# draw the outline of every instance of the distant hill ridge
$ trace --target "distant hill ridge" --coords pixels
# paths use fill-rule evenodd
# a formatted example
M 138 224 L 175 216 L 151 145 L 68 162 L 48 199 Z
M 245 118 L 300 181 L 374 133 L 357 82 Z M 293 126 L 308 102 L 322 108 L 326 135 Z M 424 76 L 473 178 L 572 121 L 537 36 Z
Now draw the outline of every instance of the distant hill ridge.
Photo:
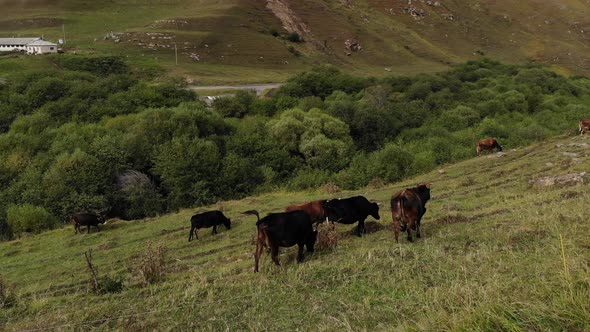
M 392 0 L 341 0 L 337 1 L 251 0 L 203 1 L 171 0 L 152 1 L 148 4 L 137 1 L 72 1 L 33 0 L 2 2 L 0 9 L 11 14 L 0 20 L 0 36 L 43 34 L 51 40 L 63 37 L 62 24 L 70 46 L 97 52 L 119 53 L 142 62 L 146 57 L 176 73 L 202 77 L 219 75 L 231 77 L 251 76 L 251 72 L 263 68 L 275 71 L 250 80 L 276 80 L 320 63 L 331 63 L 355 72 L 379 76 L 390 72 L 404 74 L 438 71 L 457 63 L 484 56 L 507 62 L 533 62 L 548 65 L 562 74 L 588 74 L 590 70 L 589 40 L 590 26 L 590 4 L 579 0 L 528 1 Z M 288 36 L 296 32 L 304 42 L 292 42 Z M 179 65 L 175 66 L 174 49 L 176 45 Z M 237 68 L 228 73 L 228 65 Z

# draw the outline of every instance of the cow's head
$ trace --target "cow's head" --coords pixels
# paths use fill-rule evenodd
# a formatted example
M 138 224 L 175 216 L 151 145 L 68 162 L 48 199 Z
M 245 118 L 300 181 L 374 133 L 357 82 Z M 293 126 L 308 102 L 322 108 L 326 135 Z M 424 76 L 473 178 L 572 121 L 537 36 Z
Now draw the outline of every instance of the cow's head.
M 98 223 L 102 224 L 106 224 L 106 219 L 105 215 L 101 214 L 99 214 L 97 219 L 98 221 Z
M 370 210 L 369 212 L 371 216 L 377 220 L 381 219 L 380 218 L 379 211 L 379 204 L 374 202 L 375 203 L 370 203 Z
M 225 218 L 225 221 L 224 219 L 223 224 L 226 228 L 226 229 L 230 230 L 231 228 L 231 220 L 229 218 Z
M 321 202 L 322 207 L 326 220 L 334 220 L 338 219 L 337 210 L 337 209 L 332 206 L 328 200 L 326 200 Z
M 431 196 L 430 195 L 430 183 L 427 183 L 423 184 L 419 184 L 418 187 L 420 194 L 421 199 L 425 202 L 429 200 Z

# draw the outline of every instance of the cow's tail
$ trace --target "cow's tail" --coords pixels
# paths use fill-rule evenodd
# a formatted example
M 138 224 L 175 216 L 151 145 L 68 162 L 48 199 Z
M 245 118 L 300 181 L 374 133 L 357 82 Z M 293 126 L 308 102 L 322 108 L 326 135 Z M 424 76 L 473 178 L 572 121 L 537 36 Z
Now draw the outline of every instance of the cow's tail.
M 405 195 L 402 194 L 398 199 L 398 203 L 397 201 L 399 212 L 400 210 L 401 224 L 401 230 L 402 232 L 406 231 L 407 227 L 407 223 L 406 219 L 405 210 L 404 206 L 407 199 Z
M 257 218 L 257 224 L 258 224 L 260 220 L 258 211 L 254 210 L 250 210 L 242 212 L 242 214 L 251 215 L 255 215 Z
M 578 132 L 581 136 L 582 134 L 582 127 L 583 123 L 582 122 L 584 121 L 580 120 L 579 123 L 579 130 Z

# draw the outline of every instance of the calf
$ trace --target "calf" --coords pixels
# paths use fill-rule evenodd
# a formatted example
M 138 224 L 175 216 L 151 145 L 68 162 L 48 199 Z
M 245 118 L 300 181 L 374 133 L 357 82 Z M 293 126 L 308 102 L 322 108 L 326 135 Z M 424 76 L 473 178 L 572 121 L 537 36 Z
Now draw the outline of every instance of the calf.
M 276 265 L 280 265 L 278 258 L 279 247 L 290 247 L 296 245 L 298 246 L 297 262 L 301 263 L 304 258 L 303 250 L 304 245 L 310 253 L 314 251 L 314 247 L 317 237 L 317 231 L 313 230 L 311 217 L 305 212 L 300 210 L 278 213 L 272 213 L 260 219 L 257 211 L 250 210 L 243 213 L 257 215 L 257 234 L 254 272 L 259 272 L 259 260 L 264 246 L 270 248 L 272 260 Z
M 486 138 L 488 139 L 483 139 L 478 142 L 476 146 L 476 152 L 478 157 L 482 151 L 487 150 L 492 150 L 497 149 L 497 151 L 502 151 L 503 149 L 496 140 L 497 139 L 491 138 Z
M 313 223 L 319 223 L 325 220 L 326 218 L 323 206 L 327 200 L 317 200 L 301 204 L 288 206 L 285 210 L 287 212 L 301 210 L 307 213 L 310 217 Z
M 580 119 L 579 124 L 579 131 L 580 135 L 583 135 L 585 131 L 590 131 L 590 118 L 586 118 L 584 119 Z
M 218 210 L 214 210 L 193 215 L 191 218 L 191 227 L 188 241 L 191 242 L 193 234 L 198 240 L 198 229 L 203 228 L 213 227 L 212 234 L 217 234 L 217 226 L 223 224 L 228 230 L 231 229 L 231 220 L 224 216 L 222 212 Z
M 416 230 L 416 237 L 421 238 L 420 229 L 421 220 L 426 211 L 425 205 L 430 198 L 430 184 L 419 184 L 417 187 L 405 189 L 398 193 L 392 196 L 390 203 L 391 205 L 392 217 L 394 225 L 394 229 L 396 244 L 398 241 L 398 236 L 401 231 L 407 231 L 407 239 L 411 242 L 413 241 L 411 231 L 412 229 Z
M 102 214 L 97 215 L 93 213 L 85 213 L 81 212 L 75 214 L 71 216 L 70 220 L 74 225 L 75 233 L 81 233 L 81 226 L 87 226 L 87 233 L 90 234 L 90 227 L 92 226 L 96 227 L 97 231 L 100 231 L 99 224 L 106 224 L 106 220 Z
M 324 209 L 328 220 L 335 222 L 346 224 L 352 224 L 358 221 L 357 234 L 360 238 L 365 231 L 365 219 L 370 215 L 378 220 L 380 219 L 379 212 L 379 207 L 377 203 L 372 203 L 362 196 L 356 196 L 344 199 L 335 199 L 329 200 L 324 203 Z

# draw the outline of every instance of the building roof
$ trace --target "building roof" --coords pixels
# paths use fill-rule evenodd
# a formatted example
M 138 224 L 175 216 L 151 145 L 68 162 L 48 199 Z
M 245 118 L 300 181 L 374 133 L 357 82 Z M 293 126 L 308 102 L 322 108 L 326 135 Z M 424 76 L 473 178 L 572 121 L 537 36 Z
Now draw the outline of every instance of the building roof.
M 32 42 L 41 40 L 42 39 L 38 37 L 32 38 L 34 37 L 30 37 L 28 38 L 0 38 L 0 45 L 24 45 L 28 44 Z
M 25 45 L 29 46 L 57 46 L 57 44 L 49 42 L 42 40 L 36 40 L 31 42 Z

